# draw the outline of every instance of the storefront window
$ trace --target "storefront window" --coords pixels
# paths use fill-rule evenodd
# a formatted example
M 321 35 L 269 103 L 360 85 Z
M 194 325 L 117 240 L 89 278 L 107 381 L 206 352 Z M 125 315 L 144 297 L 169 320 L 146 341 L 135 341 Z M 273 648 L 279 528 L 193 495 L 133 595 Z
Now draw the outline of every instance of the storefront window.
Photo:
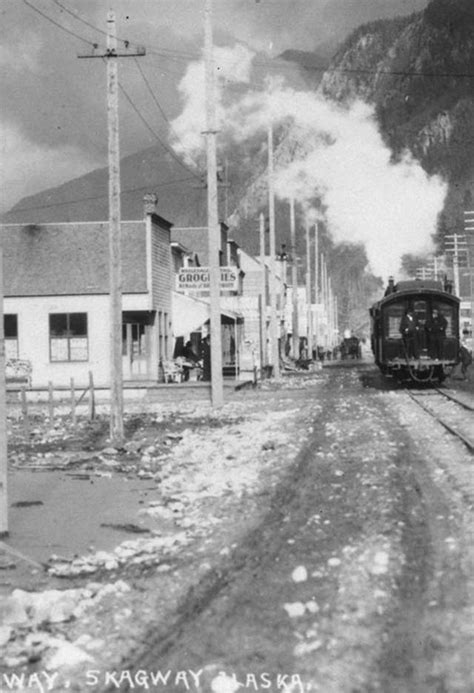
M 5 356 L 6 360 L 18 358 L 18 322 L 16 314 L 4 314 L 4 329 L 5 351 Z
M 50 314 L 49 319 L 50 341 L 50 358 L 51 362 L 69 361 L 88 361 L 88 344 L 87 313 L 60 313 L 58 314 Z

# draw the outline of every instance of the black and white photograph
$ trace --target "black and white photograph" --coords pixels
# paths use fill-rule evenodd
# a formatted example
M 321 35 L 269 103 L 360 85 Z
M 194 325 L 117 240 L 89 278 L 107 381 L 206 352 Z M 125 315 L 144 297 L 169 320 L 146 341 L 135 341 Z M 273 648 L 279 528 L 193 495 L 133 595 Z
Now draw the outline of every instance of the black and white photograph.
M 474 371 L 472 364 L 474 293 L 474 0 L 0 0 L 0 692 L 321 693 L 473 693 L 474 685 Z

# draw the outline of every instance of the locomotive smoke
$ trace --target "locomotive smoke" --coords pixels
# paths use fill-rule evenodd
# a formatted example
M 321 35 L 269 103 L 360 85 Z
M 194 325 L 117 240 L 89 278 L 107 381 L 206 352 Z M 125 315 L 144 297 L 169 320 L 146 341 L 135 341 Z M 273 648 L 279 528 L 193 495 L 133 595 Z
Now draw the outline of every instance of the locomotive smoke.
M 276 127 L 282 123 L 287 127 L 288 135 L 275 154 L 275 193 L 282 199 L 293 198 L 305 208 L 311 207 L 316 197 L 321 200 L 327 225 L 336 241 L 361 242 L 365 244 L 371 271 L 385 279 L 391 274 L 398 274 L 403 253 L 427 253 L 433 250 L 432 234 L 436 231 L 437 218 L 443 207 L 447 186 L 439 176 L 428 176 L 419 163 L 408 151 L 394 162 L 390 149 L 384 143 L 378 128 L 373 107 L 360 101 L 342 107 L 314 92 L 294 90 L 280 78 L 267 81 L 266 88 L 259 92 L 248 92 L 240 99 L 219 98 L 219 142 L 225 146 L 233 142 L 240 145 L 259 132 L 265 132 L 270 122 Z M 186 77 L 181 85 L 186 107 L 172 127 L 184 143 L 192 144 L 191 153 L 195 157 L 202 153 L 203 139 L 200 133 L 205 129 L 204 99 L 199 102 L 196 90 L 203 94 L 202 82 Z M 221 62 L 217 62 L 218 74 L 225 77 L 228 68 L 237 63 L 244 66 L 237 79 L 247 84 L 250 73 L 250 52 L 238 47 L 221 54 Z M 199 69 L 194 64 L 189 71 Z
M 204 61 L 190 63 L 187 70 L 178 87 L 185 104 L 184 110 L 171 124 L 172 144 L 176 152 L 182 156 L 190 165 L 195 164 L 203 153 L 204 143 L 203 133 L 206 129 L 205 74 Z M 233 48 L 219 47 L 214 48 L 214 58 L 217 75 L 216 84 L 216 117 L 219 130 L 226 128 L 226 111 L 229 106 L 225 103 L 224 84 L 233 83 L 249 84 L 252 60 L 255 54 L 243 45 L 239 44 Z

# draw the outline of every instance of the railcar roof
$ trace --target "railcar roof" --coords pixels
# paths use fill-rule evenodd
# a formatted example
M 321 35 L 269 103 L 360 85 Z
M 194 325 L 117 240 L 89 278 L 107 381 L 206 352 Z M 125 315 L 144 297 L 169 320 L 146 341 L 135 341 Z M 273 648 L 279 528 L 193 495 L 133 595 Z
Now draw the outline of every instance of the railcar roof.
M 405 291 L 411 291 L 423 289 L 428 289 L 438 291 L 445 293 L 442 281 L 430 280 L 424 280 L 416 279 L 414 280 L 410 280 L 400 281 L 396 283 L 394 287 L 396 292 Z
M 380 307 L 389 303 L 412 296 L 428 295 L 433 296 L 438 296 L 438 298 L 452 303 L 460 303 L 460 299 L 452 293 L 445 291 L 442 282 L 431 280 L 408 280 L 395 283 L 392 292 L 388 293 L 380 300 L 373 304 L 372 308 Z

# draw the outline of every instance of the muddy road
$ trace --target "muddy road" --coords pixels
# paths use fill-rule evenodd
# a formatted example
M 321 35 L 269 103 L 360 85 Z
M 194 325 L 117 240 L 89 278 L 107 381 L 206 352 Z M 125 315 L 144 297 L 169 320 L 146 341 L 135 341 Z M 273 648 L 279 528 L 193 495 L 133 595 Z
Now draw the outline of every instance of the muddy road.
M 192 690 L 228 693 L 238 690 L 320 691 L 324 693 L 442 693 L 474 691 L 472 665 L 474 598 L 472 516 L 474 496 L 472 455 L 402 391 L 387 388 L 371 365 L 326 368 L 325 379 L 314 402 L 306 391 L 287 389 L 278 393 L 307 412 L 311 406 L 310 438 L 277 488 L 261 495 L 261 518 L 234 550 L 185 597 L 173 618 L 153 625 L 144 639 L 146 644 L 113 671 L 91 671 L 85 690 Z

